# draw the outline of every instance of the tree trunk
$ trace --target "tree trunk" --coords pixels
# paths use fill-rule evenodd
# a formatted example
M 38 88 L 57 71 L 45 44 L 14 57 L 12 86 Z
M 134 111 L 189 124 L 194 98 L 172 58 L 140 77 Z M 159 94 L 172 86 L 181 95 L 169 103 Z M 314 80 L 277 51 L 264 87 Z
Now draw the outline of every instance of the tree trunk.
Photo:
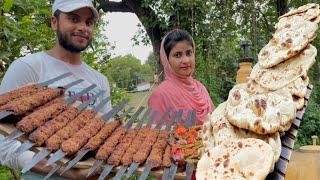
M 156 59 L 158 59 L 158 64 L 157 73 L 159 74 L 163 69 L 163 68 L 160 62 L 160 51 L 161 39 L 164 35 L 165 33 L 165 29 L 161 28 L 161 24 L 157 18 L 157 17 L 153 10 L 149 7 L 142 6 L 142 1 L 140 0 L 123 0 L 120 2 L 114 2 L 107 0 L 99 0 L 99 5 L 97 9 L 101 9 L 105 12 L 128 12 L 136 14 L 136 15 L 142 24 L 145 28 L 148 35 L 151 41 L 153 48 L 154 54 Z M 150 19 L 152 19 L 154 23 L 151 25 L 147 23 L 147 19 L 150 23 Z M 163 80 L 163 77 L 160 79 Z
M 288 4 L 287 0 L 279 0 L 275 1 L 277 2 L 277 11 L 278 17 L 284 14 L 288 11 Z

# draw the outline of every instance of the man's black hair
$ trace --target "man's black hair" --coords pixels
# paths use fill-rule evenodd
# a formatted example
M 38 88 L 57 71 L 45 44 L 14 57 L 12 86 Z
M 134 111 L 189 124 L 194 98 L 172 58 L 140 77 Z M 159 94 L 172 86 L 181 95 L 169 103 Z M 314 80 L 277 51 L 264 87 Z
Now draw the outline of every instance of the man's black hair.
M 53 16 L 57 18 L 58 20 L 59 18 L 59 17 L 62 12 L 62 10 L 61 12 L 58 8 L 54 13 Z

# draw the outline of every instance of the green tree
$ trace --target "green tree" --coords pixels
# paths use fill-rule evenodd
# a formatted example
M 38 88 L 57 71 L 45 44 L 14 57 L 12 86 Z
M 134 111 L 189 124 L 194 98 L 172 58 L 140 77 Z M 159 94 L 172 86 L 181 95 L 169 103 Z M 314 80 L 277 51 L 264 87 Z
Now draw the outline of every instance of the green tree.
M 155 56 L 153 52 L 151 52 L 148 56 L 147 61 L 146 59 L 146 64 L 147 64 L 151 67 L 153 72 L 156 72 L 157 70 L 158 65 L 158 61 L 157 61 Z
M 8 65 L 6 67 L 15 59 L 21 56 L 41 50 L 48 49 L 54 45 L 54 35 L 49 25 L 51 13 L 50 12 L 50 2 L 43 0 L 5 0 L 0 2 L 0 60 L 6 63 Z
M 133 90 L 136 86 L 138 84 L 145 81 L 152 80 L 153 77 L 151 67 L 147 64 L 142 65 L 140 60 L 131 55 L 127 55 L 125 56 L 119 56 L 112 59 L 111 59 L 107 65 L 103 67 L 102 72 L 106 74 L 110 80 L 112 84 L 115 83 L 118 85 L 116 86 L 122 88 L 126 88 L 129 90 Z

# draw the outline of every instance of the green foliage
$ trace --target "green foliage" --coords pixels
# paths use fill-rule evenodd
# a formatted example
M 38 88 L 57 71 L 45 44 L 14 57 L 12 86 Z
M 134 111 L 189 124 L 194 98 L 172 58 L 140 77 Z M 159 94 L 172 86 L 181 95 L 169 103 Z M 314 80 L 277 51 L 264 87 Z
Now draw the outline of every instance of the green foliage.
M 54 35 L 50 27 L 50 5 L 48 1 L 44 0 L 6 0 L 0 2 L 0 60 L 5 62 L 8 66 L 13 60 L 26 54 L 41 50 L 51 48 L 54 44 Z
M 10 180 L 14 179 L 14 177 L 12 173 L 8 167 L 4 166 L 0 166 L 0 179 L 3 180 Z M 21 175 L 21 173 L 16 173 L 17 177 L 19 178 Z
M 126 90 L 122 88 L 111 88 L 112 106 L 113 105 L 115 105 L 122 101 L 122 100 L 127 99 L 129 100 L 130 98 Z
M 127 56 L 122 56 L 116 57 L 110 60 L 108 64 L 102 68 L 102 72 L 106 74 L 109 79 L 111 84 L 116 83 L 117 87 L 129 89 L 127 90 L 133 90 L 136 86 L 139 83 L 147 81 L 152 80 L 153 76 L 153 74 L 150 66 L 147 64 L 142 65 L 140 60 L 131 55 L 125 55 Z
M 158 66 L 158 62 L 155 57 L 154 54 L 155 53 L 150 53 L 146 61 L 146 65 L 147 63 L 151 68 L 153 72 L 156 72 L 156 70 Z
M 107 27 L 108 22 L 103 21 L 99 21 L 99 23 L 95 24 L 94 39 L 93 37 L 92 45 L 83 53 L 82 54 L 82 59 L 88 64 L 92 67 L 98 70 L 101 70 L 108 62 L 111 56 L 111 50 L 115 48 L 109 44 L 111 43 L 108 41 L 108 37 L 106 35 L 105 31 Z M 101 19 L 104 19 L 104 16 L 102 15 Z

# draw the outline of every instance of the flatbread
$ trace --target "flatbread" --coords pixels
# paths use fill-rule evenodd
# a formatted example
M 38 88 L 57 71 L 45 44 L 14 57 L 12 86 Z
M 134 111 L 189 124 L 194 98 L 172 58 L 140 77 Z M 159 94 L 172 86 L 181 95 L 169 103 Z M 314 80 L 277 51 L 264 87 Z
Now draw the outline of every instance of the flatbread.
M 250 138 L 245 139 L 227 141 L 216 147 L 211 149 L 206 153 L 202 156 L 197 165 L 196 175 L 196 179 L 235 179 L 239 180 L 244 179 L 265 179 L 269 172 L 273 171 L 273 154 L 271 146 L 263 141 L 258 139 Z
M 207 151 L 214 143 L 214 139 L 212 133 L 212 127 L 210 122 L 210 118 L 214 112 L 214 114 L 216 114 L 218 109 L 216 108 L 213 113 L 208 114 L 205 121 L 203 125 L 203 132 L 202 136 L 201 136 L 204 148 L 204 151 Z
M 306 75 L 308 71 L 316 61 L 317 49 L 310 44 L 307 48 L 303 50 L 300 54 L 272 68 L 265 69 L 261 67 L 258 63 L 254 66 L 252 71 L 249 77 L 254 80 L 263 87 L 269 90 L 277 90 L 289 84 L 297 79 L 302 76 Z
M 287 87 L 288 88 L 290 93 L 294 96 L 296 96 L 302 98 L 306 96 L 307 92 L 307 87 L 309 83 L 309 79 L 307 76 L 304 80 L 302 77 L 300 77 L 294 81 L 285 87 Z
M 246 89 L 248 93 L 253 94 L 261 94 L 270 92 L 271 91 L 263 87 L 257 83 L 256 83 L 254 79 L 250 79 L 250 77 L 248 81 L 246 84 Z
M 293 100 L 296 106 L 297 110 L 299 110 L 303 108 L 304 106 L 305 101 L 304 98 L 295 97 L 294 95 Z
M 279 17 L 279 20 L 283 19 L 282 18 L 291 16 L 299 14 L 310 14 L 310 15 L 314 14 L 316 15 L 315 13 L 316 9 L 319 9 L 319 5 L 315 3 L 311 3 L 304 5 L 299 7 L 299 8 L 291 10 L 287 13 Z
M 207 149 L 218 146 L 219 145 L 226 141 L 230 140 L 234 140 L 248 138 L 255 138 L 260 139 L 264 141 L 269 144 L 272 148 L 275 156 L 274 157 L 274 162 L 277 162 L 280 156 L 281 152 L 281 143 L 280 136 L 278 132 L 274 134 L 267 135 L 263 135 L 257 134 L 247 130 L 241 129 L 230 124 L 225 115 L 226 115 L 226 102 L 225 102 L 221 104 L 220 104 L 212 114 L 210 114 L 208 119 L 211 124 L 211 131 L 209 136 L 211 136 L 209 141 L 204 141 L 206 145 Z
M 271 92 L 263 94 L 251 94 L 246 91 L 246 84 L 241 84 L 236 86 L 229 92 L 229 96 L 227 102 L 227 119 L 231 124 L 240 128 L 249 130 L 258 134 L 271 134 L 275 133 L 279 131 L 282 132 L 288 130 L 287 128 L 288 124 L 291 124 L 296 114 L 296 106 L 293 100 L 291 95 L 288 90 L 284 88 L 278 91 Z
M 318 17 L 312 20 L 311 21 L 315 23 L 319 23 L 320 21 L 320 16 L 318 16 Z
M 285 22 L 291 25 L 286 28 L 277 30 L 273 37 L 266 46 L 261 49 L 258 56 L 259 61 L 258 62 L 261 68 L 270 68 L 277 65 L 282 62 L 287 60 L 292 57 L 300 53 L 313 39 L 317 32 L 318 25 L 310 21 L 305 20 L 302 18 L 294 18 L 295 21 L 291 22 Z

